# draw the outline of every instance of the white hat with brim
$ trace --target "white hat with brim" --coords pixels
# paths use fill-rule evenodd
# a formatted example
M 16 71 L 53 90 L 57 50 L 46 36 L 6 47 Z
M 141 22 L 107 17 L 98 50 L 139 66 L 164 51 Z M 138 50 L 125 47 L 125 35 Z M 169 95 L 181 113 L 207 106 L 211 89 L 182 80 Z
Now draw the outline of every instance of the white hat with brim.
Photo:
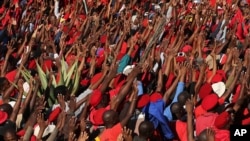
M 213 84 L 212 83 L 212 88 L 215 93 L 220 97 L 223 95 L 226 89 L 225 83 L 223 82 L 218 82 Z
M 55 127 L 55 125 L 51 125 L 53 124 L 49 125 L 48 125 L 46 129 L 45 129 L 43 134 L 42 137 L 44 137 L 48 135 L 54 131 Z M 34 136 L 36 136 L 37 137 L 39 133 L 40 129 L 39 125 L 36 125 L 34 128 Z

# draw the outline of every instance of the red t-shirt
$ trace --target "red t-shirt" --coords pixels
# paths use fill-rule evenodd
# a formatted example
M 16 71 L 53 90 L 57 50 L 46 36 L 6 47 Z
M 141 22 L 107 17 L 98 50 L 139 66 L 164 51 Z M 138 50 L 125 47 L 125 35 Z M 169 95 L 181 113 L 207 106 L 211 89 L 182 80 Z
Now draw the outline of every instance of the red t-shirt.
M 100 137 L 100 141 L 116 141 L 118 137 L 122 132 L 122 125 L 119 123 L 117 124 L 111 128 L 107 129 L 106 129 L 101 133 Z
M 206 113 L 198 117 L 197 116 L 196 123 L 196 134 L 199 135 L 202 131 L 208 127 L 213 127 L 215 120 L 218 115 L 217 113 L 213 113 L 210 112 Z

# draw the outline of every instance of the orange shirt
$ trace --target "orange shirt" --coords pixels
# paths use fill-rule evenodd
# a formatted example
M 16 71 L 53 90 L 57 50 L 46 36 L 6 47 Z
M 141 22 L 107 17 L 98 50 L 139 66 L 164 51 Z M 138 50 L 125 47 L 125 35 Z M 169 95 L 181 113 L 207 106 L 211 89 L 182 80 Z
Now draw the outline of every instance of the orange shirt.
M 121 135 L 122 131 L 122 127 L 120 123 L 117 124 L 111 128 L 107 129 L 106 129 L 101 133 L 100 137 L 100 141 L 117 141 L 117 139 L 120 133 Z

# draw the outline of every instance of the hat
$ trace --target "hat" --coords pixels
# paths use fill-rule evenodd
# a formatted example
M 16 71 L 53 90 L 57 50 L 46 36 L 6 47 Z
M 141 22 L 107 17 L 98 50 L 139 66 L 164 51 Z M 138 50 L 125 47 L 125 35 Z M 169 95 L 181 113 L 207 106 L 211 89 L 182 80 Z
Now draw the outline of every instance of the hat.
M 56 126 L 54 125 L 48 125 L 46 129 L 44 131 L 42 137 L 44 137 L 48 135 L 53 132 Z M 34 135 L 37 137 L 39 133 L 40 128 L 39 125 L 36 125 L 34 128 Z
M 5 112 L 0 110 L 0 124 L 4 123 L 7 119 L 8 118 L 8 114 Z
M 102 76 L 102 72 L 95 74 L 91 79 L 90 83 L 93 84 L 97 82 Z
M 148 94 L 145 94 L 141 95 L 139 98 L 138 96 L 137 108 L 142 108 L 147 105 L 150 101 L 150 96 Z
M 124 75 L 128 76 L 128 74 L 132 71 L 135 66 L 136 65 L 128 65 L 124 68 L 123 73 Z
M 48 121 L 51 122 L 55 121 L 61 112 L 62 111 L 60 107 L 55 108 L 52 112 L 51 112 L 49 116 Z
M 182 48 L 182 52 L 188 53 L 186 52 L 192 51 L 192 47 L 190 45 L 186 45 Z
M 90 105 L 92 105 L 94 107 L 98 105 L 102 99 L 102 94 L 100 90 L 99 89 L 95 89 L 97 90 L 94 90 L 90 97 L 90 102 L 89 100 Z
M 11 101 L 7 103 L 10 104 L 12 108 L 13 108 L 16 102 L 17 101 Z
M 225 83 L 223 82 L 218 82 L 213 84 L 212 83 L 212 88 L 215 93 L 220 97 L 223 95 L 226 89 Z
M 209 95 L 208 95 L 205 97 L 204 98 L 202 101 L 201 105 L 203 109 L 207 111 L 212 109 L 217 105 L 218 101 L 218 96 L 215 94 L 211 94 Z
M 162 95 L 160 93 L 157 92 L 153 93 L 150 97 L 150 102 L 155 102 L 161 99 L 162 99 Z
M 224 79 L 223 78 L 220 74 L 215 74 L 211 81 L 211 83 L 215 83 L 220 82 Z
M 208 83 L 206 83 L 202 85 L 199 91 L 199 98 L 202 99 L 208 95 L 212 92 L 212 88 L 210 84 Z
M 219 115 L 217 116 L 215 120 L 214 125 L 216 128 L 221 129 L 227 125 L 230 120 L 230 116 L 228 112 L 226 111 L 223 112 Z
M 102 35 L 100 38 L 100 42 L 104 44 L 105 42 L 106 44 L 107 36 L 106 35 Z
M 182 62 L 186 61 L 186 58 L 183 56 L 177 56 L 176 59 L 177 62 Z
M 102 125 L 104 123 L 102 117 L 105 111 L 108 111 L 104 108 L 99 108 L 101 109 L 98 109 L 92 112 L 94 113 L 90 114 L 90 121 L 95 125 Z

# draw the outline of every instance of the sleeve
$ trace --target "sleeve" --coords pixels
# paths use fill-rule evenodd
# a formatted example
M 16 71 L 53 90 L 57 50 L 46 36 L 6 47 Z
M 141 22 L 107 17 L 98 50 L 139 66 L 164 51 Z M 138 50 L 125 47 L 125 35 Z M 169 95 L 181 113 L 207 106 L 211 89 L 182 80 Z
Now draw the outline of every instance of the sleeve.
M 125 54 L 119 64 L 118 69 L 117 73 L 118 71 L 118 73 L 122 73 L 125 67 L 129 64 L 130 58 L 130 56 L 126 54 L 126 56 Z

